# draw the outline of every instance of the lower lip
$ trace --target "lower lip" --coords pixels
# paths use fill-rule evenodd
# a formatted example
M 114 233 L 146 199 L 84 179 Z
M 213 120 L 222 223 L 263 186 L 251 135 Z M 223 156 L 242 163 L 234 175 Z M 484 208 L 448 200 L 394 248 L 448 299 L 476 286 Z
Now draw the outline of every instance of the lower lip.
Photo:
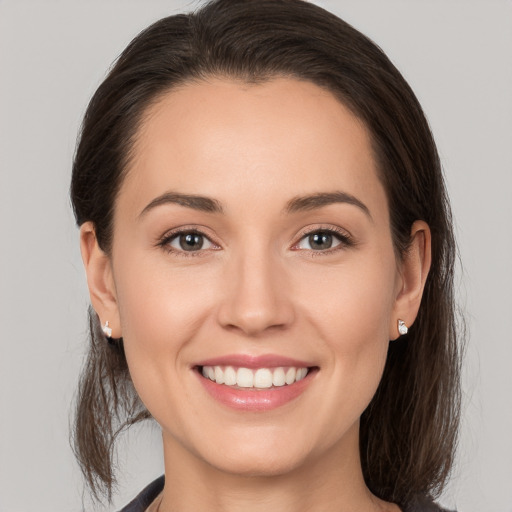
M 235 409 L 250 411 L 265 411 L 274 409 L 284 405 L 299 397 L 311 383 L 314 371 L 310 370 L 305 378 L 292 384 L 264 389 L 246 388 L 236 388 L 214 382 L 207 378 L 203 377 L 201 373 L 197 372 L 200 381 L 208 393 L 216 400 L 222 404 Z

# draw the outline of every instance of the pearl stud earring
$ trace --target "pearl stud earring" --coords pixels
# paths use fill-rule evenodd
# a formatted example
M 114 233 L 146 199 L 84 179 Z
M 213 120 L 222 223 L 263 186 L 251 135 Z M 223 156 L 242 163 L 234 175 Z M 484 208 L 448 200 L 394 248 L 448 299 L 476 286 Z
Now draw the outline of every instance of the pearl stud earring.
M 102 325 L 102 330 L 105 335 L 107 338 L 111 338 L 112 334 L 112 330 L 109 326 L 109 322 L 107 320 L 103 326 Z
M 404 335 L 407 334 L 408 330 L 408 328 L 404 322 L 404 321 L 399 319 L 398 322 L 398 331 L 400 335 Z

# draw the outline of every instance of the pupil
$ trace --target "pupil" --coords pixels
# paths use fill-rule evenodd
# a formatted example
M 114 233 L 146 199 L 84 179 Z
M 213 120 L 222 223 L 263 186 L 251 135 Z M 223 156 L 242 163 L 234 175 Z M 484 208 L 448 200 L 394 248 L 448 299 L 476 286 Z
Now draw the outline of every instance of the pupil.
M 183 250 L 187 251 L 191 251 L 201 249 L 203 243 L 202 239 L 202 235 L 191 233 L 183 235 L 180 236 L 180 245 Z
M 327 233 L 316 233 L 309 236 L 309 240 L 311 248 L 324 249 L 329 249 L 332 245 L 332 235 Z

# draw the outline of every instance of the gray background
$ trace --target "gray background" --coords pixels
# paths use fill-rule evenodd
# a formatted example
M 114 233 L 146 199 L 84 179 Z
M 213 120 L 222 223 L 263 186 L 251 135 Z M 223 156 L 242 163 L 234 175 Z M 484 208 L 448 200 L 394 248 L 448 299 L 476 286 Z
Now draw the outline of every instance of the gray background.
M 78 238 L 67 196 L 71 163 L 78 127 L 86 105 L 111 62 L 137 32 L 156 19 L 198 4 L 184 1 L 78 0 L 54 1 L 0 0 L 0 511 L 81 511 L 82 484 L 68 444 L 69 413 L 85 345 L 87 294 L 78 247 Z M 441 500 L 466 512 L 512 512 L 512 229 L 512 2 L 508 0 L 422 0 L 334 0 L 320 2 L 378 42 L 406 77 L 422 102 L 438 143 L 453 204 L 456 226 L 464 269 L 459 269 L 458 290 L 461 305 L 466 309 L 470 334 L 464 371 L 465 404 L 459 455 L 451 484 Z M 123 472 L 115 502 L 117 508 L 163 471 L 157 427 L 138 428 L 121 440 L 119 460 Z M 84 497 L 87 511 L 93 509 Z

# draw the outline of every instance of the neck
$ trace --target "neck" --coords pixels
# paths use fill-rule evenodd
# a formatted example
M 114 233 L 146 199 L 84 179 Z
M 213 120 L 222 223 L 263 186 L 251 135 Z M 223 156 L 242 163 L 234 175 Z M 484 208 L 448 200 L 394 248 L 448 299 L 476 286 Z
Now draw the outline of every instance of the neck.
M 192 454 L 174 439 L 163 433 L 166 483 L 158 512 L 190 512 L 200 510 L 207 510 L 213 512 L 261 512 L 291 510 L 295 512 L 328 511 L 345 512 L 362 511 L 366 512 L 388 511 L 399 512 L 398 507 L 378 499 L 366 487 L 362 473 L 358 445 L 358 429 L 351 435 L 355 438 L 344 446 L 336 447 L 282 474 L 264 475 L 243 475 L 226 472 L 212 466 L 202 459 Z

